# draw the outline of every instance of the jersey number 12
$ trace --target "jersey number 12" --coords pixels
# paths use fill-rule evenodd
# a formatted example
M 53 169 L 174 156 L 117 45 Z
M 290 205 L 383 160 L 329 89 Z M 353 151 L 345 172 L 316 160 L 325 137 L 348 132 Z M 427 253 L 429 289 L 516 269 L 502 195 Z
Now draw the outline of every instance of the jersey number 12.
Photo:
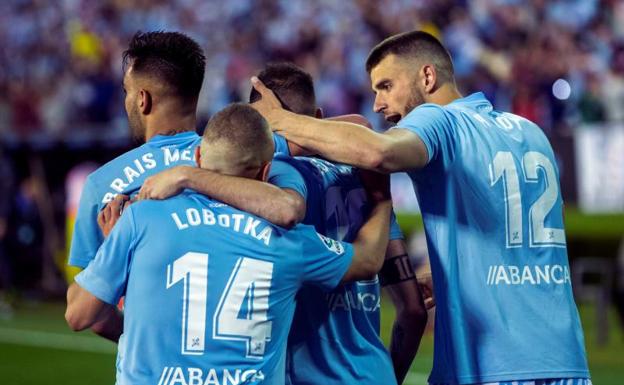
M 532 204 L 528 212 L 529 220 L 529 247 L 565 247 L 566 242 L 563 228 L 553 228 L 544 226 L 545 219 L 556 203 L 559 195 L 558 182 L 554 167 L 548 157 L 539 152 L 532 151 L 524 154 L 522 161 L 522 169 L 524 173 L 524 182 L 528 184 L 535 184 L 539 181 L 538 170 L 542 170 L 546 188 L 536 201 Z M 498 151 L 489 167 L 491 187 L 495 185 L 502 179 L 505 198 L 506 234 L 506 244 L 507 248 L 523 246 L 523 212 L 520 188 L 520 181 L 512 152 Z

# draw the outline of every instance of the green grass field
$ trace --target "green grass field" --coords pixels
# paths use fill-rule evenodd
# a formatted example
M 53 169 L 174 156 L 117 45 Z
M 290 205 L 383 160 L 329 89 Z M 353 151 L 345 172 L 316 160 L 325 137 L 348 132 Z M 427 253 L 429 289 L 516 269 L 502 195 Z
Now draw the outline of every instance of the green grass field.
M 85 385 L 110 385 L 114 383 L 115 345 L 93 335 L 89 332 L 73 333 L 67 327 L 63 319 L 64 305 L 57 303 L 21 303 L 11 319 L 0 319 L 0 384 L 5 385 Z M 596 335 L 593 309 L 589 306 L 581 306 L 581 315 L 585 331 L 590 366 L 594 385 L 621 385 L 624 381 L 624 335 L 613 314 L 610 318 L 611 331 L 609 343 L 603 347 L 596 346 Z M 406 384 L 411 385 L 426 384 L 427 374 L 432 366 L 433 348 L 433 339 L 431 333 L 426 333 Z M 383 339 L 388 340 L 394 312 L 390 305 L 383 307 L 382 317 Z

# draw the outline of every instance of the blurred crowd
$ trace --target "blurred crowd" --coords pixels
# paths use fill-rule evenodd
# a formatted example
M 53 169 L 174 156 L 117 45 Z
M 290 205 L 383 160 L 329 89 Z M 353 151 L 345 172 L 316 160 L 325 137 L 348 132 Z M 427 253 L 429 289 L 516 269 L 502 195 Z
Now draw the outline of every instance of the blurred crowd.
M 247 98 L 249 88 L 248 78 L 268 61 L 292 60 L 313 74 L 317 82 L 319 103 L 328 115 L 361 112 L 377 123 L 379 118 L 372 113 L 372 94 L 363 63 L 371 47 L 391 34 L 412 29 L 425 29 L 441 38 L 453 55 L 460 87 L 465 93 L 482 89 L 499 109 L 514 111 L 535 121 L 550 135 L 564 133 L 573 124 L 624 120 L 624 5 L 618 0 L 404 0 L 236 0 L 222 1 L 190 0 L 58 0 L 7 0 L 0 3 L 0 129 L 3 141 L 42 138 L 66 141 L 79 141 L 97 137 L 125 137 L 127 133 L 121 90 L 121 53 L 136 30 L 181 30 L 200 42 L 207 54 L 207 71 L 199 109 L 203 121 L 228 102 Z
M 270 61 L 291 60 L 310 72 L 316 80 L 318 102 L 327 116 L 358 112 L 368 117 L 376 128 L 385 125 L 372 111 L 373 97 L 364 64 L 370 49 L 384 38 L 404 30 L 423 29 L 439 37 L 452 53 L 460 89 L 465 94 L 482 90 L 498 109 L 512 111 L 537 122 L 551 138 L 564 165 L 574 165 L 571 146 L 556 148 L 570 137 L 570 128 L 583 124 L 624 123 L 624 0 L 200 0 L 0 0 L 0 181 L 0 293 L 8 287 L 30 288 L 54 279 L 50 262 L 59 250 L 66 213 L 63 209 L 67 196 L 63 180 L 69 169 L 83 161 L 105 162 L 131 146 L 123 104 L 121 55 L 133 34 L 139 30 L 181 30 L 203 45 L 207 58 L 206 74 L 199 103 L 200 127 L 215 112 L 231 101 L 246 100 L 250 89 L 249 78 Z M 562 180 L 564 193 L 574 201 L 575 182 L 564 169 Z M 401 188 L 401 181 L 393 181 L 393 187 Z M 412 195 L 410 185 L 402 189 Z M 402 202 L 410 211 L 412 203 Z M 400 202 L 404 195 L 394 194 Z

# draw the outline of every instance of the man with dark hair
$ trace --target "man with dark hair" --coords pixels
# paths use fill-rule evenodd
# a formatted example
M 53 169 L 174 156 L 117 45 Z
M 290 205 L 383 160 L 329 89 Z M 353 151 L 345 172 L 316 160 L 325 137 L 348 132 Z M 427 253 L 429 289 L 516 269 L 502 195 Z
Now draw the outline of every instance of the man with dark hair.
M 289 340 L 287 371 L 291 385 L 321 383 L 328 385 L 358 383 L 364 385 L 401 383 L 405 377 L 418 348 L 427 321 L 427 317 L 416 279 L 409 263 L 405 242 L 397 223 L 393 221 L 384 267 L 380 276 L 383 284 L 388 290 L 398 312 L 391 342 L 391 361 L 379 336 L 380 318 L 380 285 L 377 277 L 360 282 L 341 285 L 329 293 L 314 287 L 306 287 L 301 290 Z M 280 154 L 274 158 L 268 182 L 282 188 L 285 193 L 297 196 L 303 201 L 298 216 L 303 223 L 313 225 L 320 234 L 346 242 L 351 241 L 363 223 L 371 208 L 357 170 L 348 166 L 334 164 L 318 158 L 297 156 L 311 154 L 300 147 L 288 143 L 291 157 Z M 251 201 L 261 201 L 268 210 L 282 203 L 272 191 L 276 187 L 265 183 L 237 178 L 225 179 L 206 170 L 176 167 L 147 180 L 139 194 L 146 197 L 165 198 L 184 188 L 192 188 L 245 210 L 258 208 Z M 310 116 L 322 117 L 322 112 L 316 105 L 312 76 L 290 62 L 268 64 L 258 75 L 275 93 L 283 105 Z M 261 94 L 252 90 L 249 102 L 259 101 Z
M 82 330 L 103 319 L 101 315 L 111 311 L 121 296 L 126 297 L 123 329 L 126 343 L 120 344 L 117 383 L 138 385 L 157 384 L 249 384 L 284 385 L 286 342 L 295 307 L 295 294 L 304 285 L 316 285 L 330 290 L 342 282 L 357 280 L 372 276 L 381 268 L 388 238 L 391 207 L 388 178 L 379 178 L 371 195 L 374 205 L 368 220 L 360 229 L 352 244 L 337 241 L 317 233 L 312 226 L 299 225 L 288 231 L 267 221 L 190 190 L 165 201 L 141 201 L 126 208 L 94 259 L 68 290 L 67 322 L 75 330 Z M 216 114 L 209 123 L 196 156 L 199 167 L 244 178 L 266 180 L 273 155 L 272 135 L 267 123 L 258 112 L 246 104 L 233 104 Z
M 114 200 L 125 201 L 127 197 L 138 192 L 146 178 L 168 168 L 178 165 L 195 166 L 194 154 L 200 140 L 196 133 L 196 107 L 204 75 L 205 59 L 202 49 L 194 40 L 179 32 L 136 32 L 123 56 L 125 104 L 132 136 L 144 144 L 110 161 L 88 176 L 82 192 L 71 244 L 68 264 L 78 269 L 84 269 L 91 261 L 114 223 L 106 220 L 111 214 L 111 207 L 105 207 Z M 115 342 L 119 339 L 118 328 L 106 329 L 111 322 L 102 322 L 94 325 L 93 330 L 98 334 Z M 285 151 L 285 141 L 274 134 L 273 142 L 278 151 Z M 120 325 L 121 315 L 112 311 L 108 316 Z M 282 202 L 289 202 L 287 194 Z
M 426 32 L 418 31 L 414 31 L 392 36 L 372 49 L 366 61 L 366 71 L 370 74 L 373 68 L 377 66 L 383 59 L 390 55 L 394 55 L 413 60 L 414 67 L 418 65 L 419 58 L 425 55 L 427 59 L 436 69 L 437 80 L 439 84 L 454 83 L 454 73 L 452 61 L 449 53 L 443 45 L 434 37 Z
M 199 145 L 200 138 L 196 135 L 196 106 L 204 73 L 205 59 L 202 49 L 195 41 L 183 34 L 175 32 L 137 32 L 130 42 L 128 50 L 124 52 L 124 71 L 123 86 L 125 94 L 125 106 L 132 135 L 144 144 L 110 161 L 88 176 L 83 189 L 77 214 L 70 250 L 69 265 L 84 269 L 95 256 L 109 229 L 100 230 L 97 223 L 98 215 L 106 205 L 115 199 L 122 199 L 138 191 L 146 177 L 169 167 L 182 164 L 193 165 L 195 148 Z M 103 324 L 95 324 L 94 332 L 115 341 L 119 338 L 115 331 L 100 329 Z M 112 312 L 108 315 L 119 323 L 121 319 L 119 314 Z
M 312 76 L 294 64 L 287 62 L 280 62 L 276 63 L 269 63 L 257 76 L 261 79 L 265 79 L 265 85 L 272 90 L 275 90 L 277 96 L 284 108 L 295 113 L 311 116 L 318 116 L 318 110 L 316 107 L 316 99 L 314 85 Z M 253 103 L 257 101 L 262 97 L 260 93 L 252 88 L 249 98 L 249 102 Z
M 519 116 L 496 110 L 481 92 L 462 98 L 454 82 L 451 62 L 441 44 L 432 36 L 415 30 L 388 38 L 373 49 L 367 62 L 375 98 L 374 110 L 398 125 L 385 133 L 377 133 L 356 124 L 323 120 L 283 110 L 278 98 L 255 77 L 251 82 L 263 98 L 253 105 L 265 116 L 273 129 L 287 139 L 332 160 L 382 172 L 407 171 L 414 183 L 425 226 L 437 304 L 435 334 L 434 364 L 429 381 L 436 384 L 473 384 L 515 381 L 532 384 L 555 384 L 569 378 L 580 384 L 590 384 L 581 325 L 572 294 L 556 162 L 551 146 L 539 126 Z

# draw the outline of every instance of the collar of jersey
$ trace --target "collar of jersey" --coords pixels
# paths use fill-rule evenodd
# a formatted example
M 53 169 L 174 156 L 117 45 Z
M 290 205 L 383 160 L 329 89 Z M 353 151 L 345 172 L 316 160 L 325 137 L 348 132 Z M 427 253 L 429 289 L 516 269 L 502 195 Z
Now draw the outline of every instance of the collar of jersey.
M 181 143 L 188 140 L 193 138 L 197 134 L 193 131 L 186 132 L 182 132 L 174 135 L 156 135 L 152 137 L 149 141 L 147 141 L 148 144 L 158 146 L 164 144 L 172 144 Z
M 463 98 L 457 99 L 450 103 L 450 104 L 459 103 L 476 103 L 482 105 L 486 107 L 492 108 L 491 102 L 486 98 L 483 92 L 475 92 Z

